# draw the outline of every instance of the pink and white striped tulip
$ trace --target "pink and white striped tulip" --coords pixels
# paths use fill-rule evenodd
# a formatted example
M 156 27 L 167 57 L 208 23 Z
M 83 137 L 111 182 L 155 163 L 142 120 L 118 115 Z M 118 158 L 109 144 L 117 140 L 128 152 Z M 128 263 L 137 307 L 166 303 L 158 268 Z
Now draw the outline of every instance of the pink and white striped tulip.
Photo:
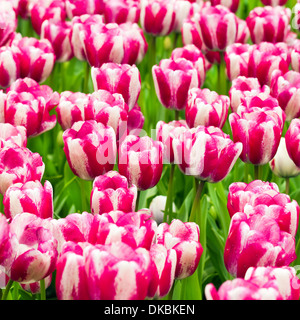
M 71 44 L 71 29 L 72 25 L 70 21 L 61 21 L 45 20 L 41 26 L 41 33 L 40 35 L 41 39 L 48 39 L 51 44 L 53 48 L 56 58 L 56 62 L 65 62 L 71 60 L 74 56 Z
M 137 190 L 136 185 L 128 186 L 127 178 L 121 175 L 115 171 L 111 171 L 100 176 L 96 177 L 93 183 L 93 188 L 91 192 L 91 198 L 90 202 L 91 206 L 91 212 L 94 214 L 99 214 L 108 213 L 111 211 L 120 210 L 124 212 L 134 212 L 136 203 L 137 194 Z
M 9 123 L 15 126 L 24 126 L 28 137 L 31 137 L 39 135 L 53 128 L 56 124 L 56 115 L 50 115 L 51 110 L 59 103 L 59 94 L 52 91 L 51 87 L 44 85 L 40 85 L 34 80 L 30 78 L 17 79 L 7 90 L 6 98 L 4 106 L 4 119 L 6 123 Z
M 228 8 L 231 11 L 235 13 L 237 10 L 239 6 L 240 0 L 211 0 L 211 2 L 212 6 L 221 5 Z
M 279 6 L 284 6 L 287 2 L 289 0 L 261 0 L 262 3 L 266 6 L 270 6 L 274 7 Z
M 298 102 L 300 97 L 300 74 L 295 71 L 289 71 L 283 75 L 280 71 L 274 71 L 272 75 L 271 86 L 271 93 L 278 101 L 280 106 L 286 114 L 286 120 L 289 121 L 300 116 L 300 103 Z
M 0 266 L 8 264 L 10 259 L 11 259 L 12 253 L 12 246 L 10 228 L 9 224 L 7 220 L 3 214 L 1 212 L 0 217 Z
M 229 91 L 230 105 L 232 112 L 237 112 L 239 106 L 243 101 L 247 97 L 252 97 L 257 96 L 264 100 L 270 96 L 270 87 L 266 85 L 261 86 L 257 78 L 246 77 L 244 76 L 239 76 L 232 81 L 232 85 Z
M 165 0 L 142 0 L 140 4 L 141 8 L 140 15 L 140 22 L 143 29 L 146 33 L 151 34 L 155 36 L 164 36 L 170 34 L 174 30 L 175 18 L 175 1 L 173 0 L 169 1 Z
M 197 127 L 200 125 L 206 126 L 213 126 L 221 128 L 223 127 L 227 118 L 230 101 L 229 97 L 224 95 L 220 95 L 214 91 L 212 91 L 206 88 L 202 89 L 198 88 L 193 88 L 189 90 L 187 104 L 185 111 L 185 116 L 187 124 L 190 128 Z
M 155 270 L 152 275 L 147 296 L 149 298 L 161 298 L 167 295 L 171 289 L 173 285 L 175 278 L 175 272 L 177 260 L 177 255 L 175 249 L 166 249 L 165 245 L 159 244 L 155 244 L 151 246 L 150 251 L 149 251 L 151 259 L 155 265 Z
M 12 184 L 19 183 L 24 183 L 28 181 L 33 181 L 37 180 L 41 181 L 43 174 L 44 174 L 45 166 L 40 155 L 32 152 L 28 148 L 13 146 L 15 147 L 5 147 L 0 150 L 0 192 L 3 196 L 6 191 Z
M 0 32 L 0 47 L 5 46 L 14 32 L 16 31 L 17 27 L 17 19 L 15 11 L 13 9 L 13 5 L 9 2 L 7 1 L 1 2 L 0 24 L 1 25 Z
M 268 6 L 263 7 L 258 7 L 252 10 L 246 20 L 250 33 L 251 39 L 253 43 L 258 44 L 264 41 L 274 43 L 280 42 L 284 42 L 287 35 L 289 31 L 290 27 L 289 27 L 291 15 L 291 9 L 278 6 L 274 7 Z
M 188 90 L 199 86 L 198 73 L 194 66 L 192 62 L 184 58 L 180 58 L 175 60 L 171 59 L 164 59 L 159 62 L 159 65 L 154 65 L 152 68 L 152 74 L 156 92 L 157 96 L 159 100 L 163 106 L 170 109 L 181 110 L 185 108 L 186 106 L 188 94 Z
M 237 212 L 232 217 L 228 236 L 225 244 L 224 257 L 225 266 L 230 274 L 237 277 L 243 277 L 249 267 L 268 266 L 280 267 L 289 265 L 296 258 L 295 249 L 295 239 L 290 233 L 281 230 L 279 223 L 273 217 L 266 215 L 257 207 L 253 207 L 253 212 L 249 215 L 243 212 Z
M 242 144 L 233 142 L 228 135 L 223 132 L 220 128 L 209 126 L 211 127 L 198 126 L 198 127 L 183 131 L 178 137 L 173 137 L 173 145 L 175 162 L 183 173 L 187 175 L 191 175 L 203 181 L 214 182 L 218 182 L 224 179 L 233 167 L 242 150 Z
M 6 274 L 14 281 L 17 281 L 21 283 L 29 283 L 39 281 L 49 276 L 56 269 L 56 262 L 58 254 L 57 249 L 57 241 L 54 237 L 52 231 L 49 229 L 47 221 L 32 214 L 28 213 L 23 213 L 16 215 L 10 224 L 10 229 L 11 237 L 15 242 L 10 263 L 4 265 Z
M 300 168 L 296 166 L 294 162 L 290 157 L 287 151 L 286 142 L 284 137 L 282 137 L 276 154 L 272 160 L 270 162 L 270 167 L 273 173 L 278 176 L 284 178 L 288 178 L 298 176 L 300 173 Z
M 117 146 L 116 145 L 116 135 L 112 127 L 104 125 L 93 120 L 88 120 L 86 121 L 81 121 L 75 122 L 73 126 L 65 131 L 63 135 L 64 149 L 65 154 L 70 167 L 74 174 L 85 180 L 92 180 L 96 177 L 113 169 L 116 159 Z
M 135 65 L 123 64 L 109 63 L 105 63 L 99 68 L 92 67 L 91 73 L 94 89 L 95 91 L 101 89 L 109 91 L 111 93 L 118 93 L 122 95 L 126 104 L 127 104 L 130 111 L 136 104 L 140 93 L 141 87 L 141 82 L 140 73 L 138 69 Z
M 174 137 L 177 137 L 188 128 L 188 126 L 185 120 L 175 120 L 168 123 L 166 123 L 163 121 L 159 121 L 156 126 L 156 136 L 157 140 L 162 142 L 164 146 L 163 153 L 164 162 L 169 163 L 173 163 L 174 161 L 173 140 Z
M 98 14 L 102 14 L 104 11 L 105 5 L 104 0 L 66 0 L 65 3 L 66 10 L 67 16 L 70 20 L 71 19 L 76 16 L 80 16 L 86 14 L 91 14 L 89 15 Z
M 0 148 L 7 147 L 12 147 L 16 145 L 20 147 L 26 147 L 27 143 L 27 139 L 26 128 L 23 126 L 14 126 L 8 123 L 0 123 Z
M 233 141 L 242 143 L 243 149 L 240 157 L 243 162 L 250 163 L 257 165 L 262 165 L 268 163 L 275 155 L 279 145 L 285 119 L 285 115 L 283 111 L 279 106 L 277 100 L 271 97 L 264 100 L 259 97 L 249 97 L 244 100 L 245 103 L 240 105 L 236 113 L 231 113 L 229 116 L 229 120 L 233 136 Z
M 291 66 L 293 71 L 299 72 L 300 70 L 300 42 L 298 39 L 294 41 L 292 46 L 291 49 Z
M 113 22 L 119 24 L 127 22 L 138 23 L 140 18 L 140 5 L 139 1 L 131 0 L 114 0 L 110 1 L 106 1 L 103 14 L 106 21 L 104 22 L 109 23 Z
M 18 55 L 12 48 L 3 46 L 4 47 L 0 47 L 0 87 L 6 88 L 10 85 L 20 77 L 20 62 L 18 56 Z
M 159 181 L 161 177 L 163 166 L 163 144 L 159 141 L 155 141 L 148 136 L 140 137 L 132 135 L 127 135 L 119 147 L 119 156 L 118 163 L 119 173 L 127 178 L 129 184 L 134 184 L 140 190 L 145 190 L 154 187 Z
M 203 42 L 208 50 L 216 50 L 225 51 L 226 47 L 236 42 L 238 31 L 238 22 L 236 16 L 227 8 L 221 5 L 204 7 L 199 14 L 199 24 L 201 36 Z
M 33 294 L 37 294 L 41 292 L 40 281 L 36 281 L 38 282 L 26 283 L 24 283 L 20 284 L 23 289 L 27 291 L 32 293 Z M 45 278 L 44 277 L 45 283 L 45 288 L 46 290 L 49 286 L 50 287 L 52 280 L 52 274 L 50 274 L 50 275 Z
M 215 287 L 212 283 L 208 284 L 205 288 L 205 295 L 207 300 L 299 300 L 299 288 L 300 284 L 294 268 L 290 267 L 283 267 L 279 268 L 271 267 L 250 267 L 247 271 L 244 278 L 239 278 L 225 281 L 218 290 Z
M 39 39 L 27 37 L 22 38 L 13 40 L 11 46 L 13 50 L 17 53 L 20 64 L 20 77 L 23 78 L 27 77 L 31 78 L 40 83 L 46 80 L 51 73 L 53 69 L 56 58 L 51 43 L 46 39 Z
M 53 217 L 53 190 L 52 186 L 50 182 L 46 180 L 43 187 L 40 181 L 29 181 L 25 183 L 16 183 L 10 186 L 5 193 L 3 199 L 4 213 L 9 220 L 13 219 L 17 214 L 26 212 L 31 213 L 35 215 L 44 219 Z
M 287 151 L 290 157 L 296 165 L 296 166 L 300 168 L 300 156 L 299 158 L 300 152 L 300 119 L 296 119 L 298 118 L 292 120 L 287 131 L 285 135 L 285 139 L 286 143 Z
M 194 66 L 195 70 L 196 68 L 198 72 L 198 86 L 201 87 L 204 83 L 206 75 L 206 60 L 204 56 L 201 51 L 195 45 L 191 44 L 189 45 L 185 45 L 184 47 L 180 48 L 175 48 L 172 52 L 171 57 L 174 61 L 180 58 L 183 58 L 192 62 Z
M 158 226 L 157 231 L 157 244 L 163 245 L 167 250 L 173 249 L 176 251 L 177 259 L 175 274 L 176 279 L 183 279 L 193 274 L 197 268 L 203 251 L 202 245 L 200 243 L 200 232 L 199 227 L 196 223 L 190 222 L 183 222 L 178 219 L 174 219 L 170 225 L 163 223 Z

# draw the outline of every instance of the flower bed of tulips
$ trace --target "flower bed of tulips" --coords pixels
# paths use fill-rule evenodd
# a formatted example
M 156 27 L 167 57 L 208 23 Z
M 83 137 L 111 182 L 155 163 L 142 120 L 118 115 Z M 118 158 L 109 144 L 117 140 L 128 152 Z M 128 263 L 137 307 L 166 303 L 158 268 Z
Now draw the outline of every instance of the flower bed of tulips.
M 294 0 L 74 0 L 0 0 L 0 300 L 299 300 L 300 233 L 298 229 L 300 188 L 300 2 Z

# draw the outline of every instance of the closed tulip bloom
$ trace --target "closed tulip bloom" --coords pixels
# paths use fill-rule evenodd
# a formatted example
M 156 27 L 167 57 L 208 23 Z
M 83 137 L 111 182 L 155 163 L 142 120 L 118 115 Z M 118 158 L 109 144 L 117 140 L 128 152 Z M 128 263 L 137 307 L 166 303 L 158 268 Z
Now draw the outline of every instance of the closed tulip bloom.
M 177 259 L 177 255 L 175 249 L 166 249 L 166 247 L 161 244 L 155 244 L 151 246 L 150 251 L 149 251 L 151 259 L 155 265 L 154 272 L 150 282 L 149 289 L 147 296 L 149 298 L 161 298 L 167 295 L 171 289 L 173 285 L 175 278 L 175 271 Z
M 20 63 L 18 55 L 12 48 L 4 46 L 0 48 L 0 87 L 6 88 L 10 85 L 20 77 Z
M 2 5 L 1 9 L 0 18 L 0 26 L 1 24 L 0 33 L 0 47 L 6 45 L 13 33 L 16 31 L 17 27 L 17 19 L 15 11 L 13 10 L 13 6 L 10 2 L 6 1 L 2 1 L 1 5 Z
M 91 194 L 91 212 L 94 214 L 98 214 L 107 213 L 111 211 L 118 210 L 125 212 L 131 212 L 135 211 L 136 200 L 137 194 L 137 190 L 136 186 L 128 186 L 128 182 L 126 178 L 115 171 L 111 171 L 100 176 L 96 177 L 93 183 L 93 188 Z
M 137 23 L 139 22 L 140 14 L 140 6 L 139 1 L 131 0 L 114 0 L 105 3 L 105 6 L 103 14 L 105 18 L 106 23 L 109 23 L 114 22 L 119 24 L 124 23 L 128 21 L 130 22 Z
M 280 177 L 287 178 L 298 176 L 300 173 L 300 168 L 296 166 L 294 162 L 290 157 L 287 151 L 286 142 L 284 137 L 282 137 L 276 154 L 269 164 L 271 169 L 274 174 Z
M 198 73 L 198 82 L 199 82 L 198 86 L 201 87 L 204 83 L 206 75 L 206 61 L 205 57 L 202 53 L 195 45 L 191 44 L 185 46 L 181 48 L 175 48 L 172 52 L 171 57 L 174 61 L 175 60 L 179 58 L 183 58 L 192 62 L 195 68 L 197 69 Z
M 226 47 L 234 43 L 235 43 L 237 35 L 238 29 L 238 22 L 235 14 L 225 7 L 220 5 L 215 6 L 206 7 L 201 10 L 199 23 L 201 35 L 203 42 L 208 50 L 217 50 L 224 51 Z
M 287 151 L 290 157 L 296 165 L 296 166 L 300 168 L 300 159 L 299 155 L 300 147 L 300 119 L 293 119 L 290 124 L 288 129 L 285 135 L 285 139 L 286 143 Z
M 214 182 L 218 182 L 225 178 L 232 168 L 239 156 L 242 150 L 242 143 L 234 143 L 227 134 L 223 133 L 220 128 L 209 126 L 211 127 L 198 126 L 197 128 L 193 128 L 185 131 L 177 138 L 173 138 L 173 145 L 175 160 L 175 162 L 183 173 L 187 175 L 191 175 L 203 181 Z
M 213 284 L 208 284 L 205 288 L 205 295 L 208 300 L 299 300 L 299 280 L 296 275 L 295 269 L 290 267 L 283 267 L 279 268 L 273 267 L 250 267 L 247 271 L 244 278 L 240 278 L 226 281 L 222 284 L 218 290 L 217 290 Z
M 245 98 L 250 97 L 258 96 L 264 100 L 270 96 L 270 87 L 266 85 L 261 86 L 257 78 L 246 77 L 244 76 L 240 76 L 232 81 L 232 85 L 229 91 L 230 105 L 232 112 L 237 112 L 238 107 L 242 103 Z
M 73 53 L 70 36 L 71 34 L 71 22 L 67 21 L 60 21 L 46 20 L 42 23 L 41 30 L 41 39 L 48 39 L 52 46 L 56 57 L 56 62 L 65 62 L 71 60 L 73 57 Z
M 224 59 L 225 59 L 226 67 L 226 72 L 228 79 L 232 81 L 240 76 L 248 77 L 248 66 L 250 54 L 251 45 L 247 44 L 236 43 L 232 45 L 231 45 L 226 48 Z
M 108 245 L 88 246 L 84 252 L 85 260 L 85 268 L 88 275 L 88 288 L 91 300 L 142 300 L 146 297 L 151 276 L 152 276 L 151 260 L 148 250 L 141 248 L 134 249 L 121 242 Z
M 15 126 L 8 123 L 0 123 L 0 148 L 7 147 L 12 147 L 16 145 L 20 147 L 26 147 L 27 143 L 27 139 L 26 128 L 23 126 Z
M 190 222 L 183 222 L 175 218 L 170 225 L 163 223 L 158 226 L 157 233 L 157 244 L 164 245 L 166 249 L 173 249 L 176 251 L 177 259 L 175 274 L 176 279 L 183 279 L 193 274 L 197 268 L 203 251 L 203 249 L 200 243 L 200 231 L 198 225 L 194 223 Z
M 221 5 L 225 6 L 226 7 L 232 11 L 232 12 L 236 12 L 238 8 L 240 0 L 212 0 L 211 2 L 212 6 Z
M 215 92 L 205 88 L 205 89 L 194 88 L 189 90 L 187 105 L 185 111 L 185 115 L 187 123 L 190 128 L 200 126 L 198 125 L 209 126 L 213 126 L 221 128 L 224 126 L 227 117 L 230 101 L 228 97 L 223 95 L 219 95 Z
M 237 17 L 238 25 L 237 37 L 236 42 L 239 43 L 244 44 L 248 43 L 248 41 L 250 37 L 250 32 L 247 24 L 246 21 Z
M 289 232 L 282 231 L 277 221 L 272 217 L 261 212 L 260 209 L 255 207 L 251 215 L 241 212 L 235 213 L 232 217 L 228 235 L 225 246 L 224 257 L 225 265 L 230 274 L 236 277 L 243 277 L 249 267 L 268 266 L 280 267 L 289 265 L 296 258 L 295 249 L 295 239 Z
M 141 87 L 141 82 L 140 73 L 138 69 L 135 65 L 121 64 L 111 63 L 107 63 L 98 68 L 92 67 L 91 74 L 94 87 L 94 91 L 101 89 L 109 91 L 111 93 L 118 93 L 122 95 L 124 99 L 130 110 L 134 107 L 137 102 L 140 93 Z
M 65 0 L 66 12 L 69 19 L 71 19 L 75 16 L 80 16 L 86 14 L 102 14 L 104 10 L 105 5 L 103 0 Z
M 161 177 L 163 166 L 163 144 L 159 141 L 155 141 L 149 137 L 146 136 L 141 138 L 133 135 L 128 135 L 121 144 L 119 148 L 119 161 L 118 163 L 119 173 L 127 178 L 129 183 L 137 186 L 138 190 L 145 190 L 154 187 L 159 181 Z
M 0 192 L 3 196 L 7 189 L 7 188 L 16 183 L 24 183 L 28 181 L 33 181 L 37 180 L 41 181 L 42 177 L 44 173 L 45 166 L 40 155 L 37 153 L 32 153 L 28 148 L 13 146 L 15 147 L 5 147 L 0 150 Z
M 227 204 L 227 208 L 231 217 L 237 212 L 244 212 L 246 205 L 254 207 L 262 204 L 268 206 L 282 206 L 288 213 L 287 215 L 295 217 L 291 220 L 295 221 L 294 226 L 294 230 L 296 230 L 299 211 L 299 205 L 295 200 L 291 200 L 289 196 L 283 193 L 280 193 L 278 185 L 274 183 L 261 181 L 262 180 L 255 180 L 247 184 L 242 182 L 238 182 L 232 183 L 229 187 L 228 200 Z
M 275 99 L 270 97 L 264 100 L 258 97 L 250 97 L 246 104 L 241 104 L 236 113 L 229 114 L 229 120 L 233 136 L 233 141 L 243 143 L 243 149 L 240 157 L 243 162 L 250 163 L 257 165 L 262 165 L 268 163 L 276 154 L 279 144 L 285 119 L 285 115 Z
M 167 35 L 172 32 L 174 27 L 175 21 L 175 0 L 168 1 L 164 0 L 142 0 L 140 6 L 141 6 L 140 17 L 140 22 L 144 31 L 155 36 L 163 36 Z
M 252 10 L 246 20 L 250 31 L 251 39 L 253 43 L 258 44 L 265 41 L 273 43 L 280 42 L 284 42 L 286 37 L 289 30 L 289 26 L 291 15 L 291 11 L 289 8 L 285 8 L 278 6 L 275 7 L 267 6 L 265 7 L 258 7 Z
M 10 230 L 12 238 L 16 241 L 13 250 L 11 263 L 4 265 L 6 274 L 14 281 L 17 281 L 21 283 L 27 283 L 39 281 L 50 275 L 56 269 L 56 262 L 58 254 L 57 249 L 57 242 L 48 226 L 47 221 L 29 213 L 23 213 L 14 217 L 14 218 L 10 224 Z
M 300 93 L 300 74 L 295 71 L 290 71 L 283 75 L 282 75 L 280 71 L 274 71 L 272 75 L 271 88 L 271 93 L 278 101 L 280 106 L 284 111 L 286 115 L 286 120 L 289 121 L 300 116 L 300 105 L 299 101 Z
M 114 130 L 110 127 L 97 122 L 93 120 L 87 121 L 77 121 L 71 128 L 66 130 L 63 135 L 64 145 L 64 150 L 70 167 L 74 174 L 85 180 L 92 180 L 97 176 L 105 173 L 113 169 L 116 159 L 116 136 Z
M 23 78 L 27 77 L 31 78 L 40 83 L 46 80 L 52 71 L 54 66 L 55 60 L 56 58 L 51 43 L 46 39 L 39 39 L 27 37 L 23 37 L 22 39 L 16 39 L 12 42 L 11 46 L 13 50 L 17 53 L 20 64 L 20 77 Z
M 196 15 L 195 17 L 191 17 L 184 20 L 183 23 L 181 31 L 183 46 L 190 45 L 190 44 L 195 45 L 201 51 L 204 47 L 200 32 L 200 28 L 197 22 Z
M 159 100 L 163 106 L 170 109 L 181 110 L 185 108 L 187 102 L 188 90 L 195 87 L 199 86 L 197 70 L 194 67 L 191 61 L 187 60 L 183 58 L 180 58 L 176 60 L 170 59 L 165 59 L 161 60 L 158 66 L 156 65 L 152 67 L 152 74 L 154 82 L 156 93 Z
M 12 251 L 12 246 L 10 230 L 9 224 L 7 220 L 3 214 L 0 214 L 0 266 L 7 264 L 9 259 L 11 259 Z
M 164 161 L 167 163 L 173 163 L 174 161 L 173 141 L 174 137 L 177 138 L 183 132 L 188 129 L 188 126 L 185 120 L 175 120 L 168 123 L 166 123 L 163 121 L 159 121 L 156 126 L 156 134 L 157 140 L 162 142 L 164 146 L 163 153 Z
M 291 66 L 293 71 L 299 72 L 300 68 L 300 43 L 299 39 L 298 39 L 293 42 L 293 46 L 291 48 Z
M 40 181 L 29 181 L 25 183 L 16 183 L 9 187 L 4 195 L 3 202 L 4 208 L 4 212 L 7 218 L 11 220 L 15 216 L 20 213 L 26 212 L 34 214 L 39 217 L 44 218 L 53 218 L 53 189 L 51 184 L 49 181 L 45 181 L 44 186 L 42 185 Z
M 274 7 L 279 6 L 284 6 L 287 2 L 289 0 L 261 0 L 262 3 L 266 6 L 270 6 Z

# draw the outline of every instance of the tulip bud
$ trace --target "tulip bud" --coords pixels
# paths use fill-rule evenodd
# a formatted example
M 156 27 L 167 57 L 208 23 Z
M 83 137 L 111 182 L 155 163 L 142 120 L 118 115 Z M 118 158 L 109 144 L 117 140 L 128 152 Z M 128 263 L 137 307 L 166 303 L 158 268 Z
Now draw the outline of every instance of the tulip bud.
M 139 22 L 140 14 L 140 3 L 134 0 L 114 0 L 105 3 L 104 12 L 103 14 L 105 18 L 106 23 L 110 23 L 113 22 L 119 24 L 127 22 L 137 23 Z
M 1 3 L 0 24 L 1 28 L 0 29 L 0 47 L 5 46 L 14 32 L 16 31 L 17 27 L 17 18 L 14 10 L 13 9 L 13 5 L 8 1 L 2 1 Z
M 69 19 L 71 19 L 75 16 L 80 16 L 86 14 L 91 14 L 89 15 L 98 14 L 102 14 L 104 10 L 105 5 L 103 0 L 67 0 L 65 1 L 66 11 L 67 15 Z
M 296 166 L 300 168 L 300 159 L 299 155 L 300 147 L 300 119 L 293 119 L 290 124 L 288 129 L 285 135 L 285 139 L 286 143 L 287 151 L 290 157 L 296 165 Z

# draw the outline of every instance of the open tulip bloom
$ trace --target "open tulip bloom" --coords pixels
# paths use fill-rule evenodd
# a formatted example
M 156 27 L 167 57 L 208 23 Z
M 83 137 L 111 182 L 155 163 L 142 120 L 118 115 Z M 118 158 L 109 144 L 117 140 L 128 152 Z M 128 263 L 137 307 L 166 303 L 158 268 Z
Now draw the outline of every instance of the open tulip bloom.
M 0 0 L 0 300 L 145 300 L 152 308 L 118 306 L 117 302 L 108 304 L 103 313 L 138 315 L 147 313 L 182 314 L 185 300 L 300 300 L 300 231 L 299 227 L 300 201 L 300 0 L 55 0 Z M 159 302 L 180 299 L 179 305 Z M 185 311 L 199 312 L 193 303 Z

